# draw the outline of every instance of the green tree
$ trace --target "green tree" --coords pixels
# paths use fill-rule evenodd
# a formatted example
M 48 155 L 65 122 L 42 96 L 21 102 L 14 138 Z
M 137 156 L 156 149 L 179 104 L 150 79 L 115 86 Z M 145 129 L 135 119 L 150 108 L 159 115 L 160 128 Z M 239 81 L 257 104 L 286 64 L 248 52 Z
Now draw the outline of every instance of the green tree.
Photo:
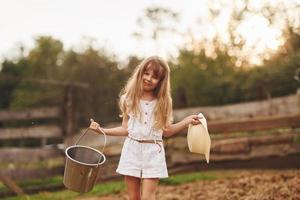
M 172 71 L 172 83 L 174 102 L 174 106 L 179 107 L 194 106 L 205 105 L 222 104 L 237 101 L 234 97 L 226 95 L 234 90 L 233 83 L 237 74 L 235 69 L 234 62 L 235 60 L 225 51 L 220 49 L 216 49 L 216 56 L 215 58 L 207 56 L 204 49 L 198 52 L 185 50 L 181 50 L 178 60 L 178 63 Z
M 35 41 L 35 45 L 33 49 L 29 52 L 28 56 L 23 58 L 26 60 L 27 66 L 24 70 L 20 82 L 17 87 L 14 91 L 12 100 L 9 107 L 15 108 L 38 107 L 48 105 L 57 105 L 61 100 L 62 96 L 62 91 L 54 87 L 57 87 L 46 83 L 38 82 L 45 80 L 56 80 L 59 75 L 59 64 L 63 57 L 63 46 L 62 42 L 51 37 L 38 37 Z
M 127 76 L 124 70 L 120 70 L 118 67 L 118 63 L 104 52 L 99 51 L 89 47 L 86 51 L 81 54 L 73 51 L 69 51 L 67 52 L 62 66 L 64 70 L 62 74 L 69 82 L 83 82 L 89 84 L 89 89 L 76 89 L 75 98 L 76 115 L 78 120 L 82 123 L 88 124 L 89 118 L 94 118 L 102 123 L 120 120 L 118 116 L 119 112 L 117 104 L 118 96 L 121 89 Z
M 10 106 L 10 102 L 13 100 L 14 96 L 13 97 L 14 92 L 18 85 L 21 79 L 21 77 L 24 73 L 24 71 L 28 68 L 29 64 L 27 60 L 23 58 L 22 58 L 16 62 L 5 59 L 2 64 L 2 69 L 0 72 L 0 92 L 1 96 L 0 101 L 0 108 L 7 108 Z

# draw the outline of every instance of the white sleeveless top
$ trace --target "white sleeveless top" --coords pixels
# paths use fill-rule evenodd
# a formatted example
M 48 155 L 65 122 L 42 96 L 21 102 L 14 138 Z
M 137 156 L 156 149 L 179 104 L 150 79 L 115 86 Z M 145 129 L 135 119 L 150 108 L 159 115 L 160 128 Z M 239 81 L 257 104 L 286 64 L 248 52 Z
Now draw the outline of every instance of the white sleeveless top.
M 129 116 L 128 125 L 128 129 L 129 137 L 140 140 L 162 140 L 163 129 L 154 129 L 153 124 L 154 126 L 154 108 L 156 104 L 157 100 L 156 99 L 151 101 L 140 100 L 140 105 L 139 103 L 141 114 L 141 119 L 140 119 L 136 117 L 132 114 L 130 112 Z

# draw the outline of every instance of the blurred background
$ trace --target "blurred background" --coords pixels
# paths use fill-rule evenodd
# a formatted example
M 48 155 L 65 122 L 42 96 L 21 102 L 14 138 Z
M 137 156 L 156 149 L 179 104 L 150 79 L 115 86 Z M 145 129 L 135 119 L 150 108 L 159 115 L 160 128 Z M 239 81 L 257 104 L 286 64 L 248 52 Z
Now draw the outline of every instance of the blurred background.
M 120 91 L 135 67 L 144 57 L 158 55 L 167 60 L 171 68 L 171 82 L 174 111 L 174 117 L 177 121 L 189 114 L 204 113 L 208 121 L 208 126 L 213 142 L 211 152 L 211 164 L 205 165 L 203 157 L 189 153 L 187 148 L 185 134 L 166 140 L 168 166 L 171 174 L 182 172 L 216 169 L 220 170 L 242 168 L 284 169 L 294 180 L 290 184 L 300 183 L 299 171 L 288 171 L 300 167 L 300 139 L 299 135 L 300 119 L 300 92 L 296 93 L 300 85 L 300 0 L 272 0 L 268 1 L 246 0 L 223 1 L 219 0 L 157 1 L 84 1 L 80 0 L 72 1 L 2 0 L 0 4 L 0 156 L 0 197 L 7 198 L 11 195 L 63 189 L 61 180 L 64 164 L 64 149 L 75 142 L 78 137 L 89 124 L 89 118 L 94 119 L 104 126 L 113 126 L 120 123 L 119 112 L 117 104 Z M 99 181 L 106 181 L 120 178 L 115 172 L 123 139 L 109 137 L 106 153 L 108 160 Z M 103 146 L 102 139 L 92 134 L 82 142 L 92 146 Z M 287 188 L 288 197 L 300 196 L 300 191 Z M 122 199 L 122 191 L 120 196 L 115 196 L 111 199 Z M 281 177 L 281 171 L 272 175 Z M 73 194 L 64 198 L 75 198 Z M 190 196 L 189 199 L 202 199 Z M 227 191 L 230 199 L 232 193 Z M 169 199 L 161 195 L 161 199 Z M 37 199 L 47 198 L 39 196 Z

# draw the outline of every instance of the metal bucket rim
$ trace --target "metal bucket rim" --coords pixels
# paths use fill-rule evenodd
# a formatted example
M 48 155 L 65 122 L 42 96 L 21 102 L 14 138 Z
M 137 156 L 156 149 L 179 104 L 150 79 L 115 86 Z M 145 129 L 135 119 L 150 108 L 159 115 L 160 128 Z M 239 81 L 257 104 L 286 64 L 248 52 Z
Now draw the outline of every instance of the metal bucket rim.
M 106 160 L 106 158 L 104 154 L 98 150 L 88 146 L 80 145 L 71 145 L 73 146 L 69 146 L 65 151 L 65 156 L 66 154 L 67 158 L 79 164 L 92 167 L 98 166 L 103 164 Z M 90 149 L 98 153 L 102 156 L 103 156 L 103 161 L 99 163 L 95 164 L 90 164 L 81 162 L 74 159 L 69 156 L 68 151 L 69 149 L 74 148 L 76 147 L 80 147 Z

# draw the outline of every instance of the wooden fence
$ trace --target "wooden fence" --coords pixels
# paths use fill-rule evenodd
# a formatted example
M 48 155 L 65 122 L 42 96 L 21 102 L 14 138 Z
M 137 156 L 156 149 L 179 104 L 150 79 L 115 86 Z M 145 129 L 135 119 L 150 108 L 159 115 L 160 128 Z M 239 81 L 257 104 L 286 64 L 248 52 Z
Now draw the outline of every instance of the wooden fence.
M 190 114 L 195 114 L 201 112 L 208 118 L 208 127 L 212 140 L 210 160 L 210 164 L 205 163 L 204 156 L 197 154 L 190 153 L 187 146 L 186 134 L 182 133 L 174 137 L 166 138 L 165 143 L 167 162 L 170 174 L 175 172 L 199 169 L 208 169 L 213 168 L 217 163 L 222 168 L 222 163 L 239 161 L 238 167 L 241 161 L 254 160 L 256 159 L 279 158 L 271 161 L 277 165 L 281 162 L 285 162 L 282 158 L 292 157 L 292 162 L 287 162 L 284 167 L 300 167 L 300 114 L 299 105 L 300 99 L 298 95 L 289 95 L 291 96 L 277 98 L 270 100 L 214 107 L 202 107 L 174 110 L 174 119 L 178 121 Z M 101 179 L 107 179 L 120 176 L 115 173 L 124 138 L 116 139 L 109 136 L 110 141 L 106 149 L 105 153 L 108 157 L 106 164 L 102 168 Z M 93 135 L 88 143 L 96 145 L 99 140 Z M 270 163 L 269 167 L 272 167 Z
M 173 117 L 178 120 L 182 118 L 188 114 L 202 112 L 208 120 L 208 128 L 212 138 L 211 154 L 210 157 L 211 162 L 208 166 L 204 161 L 204 156 L 191 153 L 188 150 L 186 139 L 184 134 L 167 140 L 167 155 L 168 165 L 171 172 L 187 168 L 194 165 L 194 169 L 199 168 L 208 169 L 217 163 L 223 163 L 228 161 L 247 160 L 275 157 L 282 158 L 286 156 L 300 154 L 300 94 L 260 101 L 243 103 L 218 107 L 204 107 L 176 110 Z M 300 157 L 291 165 L 289 162 L 289 167 L 297 167 L 297 164 L 300 164 Z M 220 135 L 223 137 L 218 137 Z
M 201 112 L 208 118 L 208 127 L 212 138 L 211 157 L 211 162 L 209 165 L 205 164 L 203 155 L 193 154 L 188 151 L 185 133 L 175 137 L 167 138 L 165 142 L 167 161 L 168 167 L 171 173 L 185 169 L 191 166 L 211 166 L 215 163 L 231 160 L 246 160 L 264 157 L 294 155 L 300 154 L 300 141 L 299 137 L 300 117 L 299 95 L 293 95 L 285 97 L 277 98 L 265 101 L 245 103 L 239 104 L 214 107 L 203 107 L 175 110 L 174 115 L 175 120 L 177 121 L 190 114 Z M 67 123 L 73 119 L 65 120 L 61 118 L 67 118 L 71 115 L 72 109 L 67 112 L 59 108 L 42 108 L 25 111 L 0 111 L 0 121 L 28 120 L 58 118 L 66 122 L 66 126 L 57 125 L 33 125 L 29 127 L 22 127 L 5 129 L 0 129 L 0 140 L 35 138 L 41 140 L 41 147 L 37 148 L 0 147 L 0 157 L 2 162 L 10 163 L 6 170 L 2 170 L 0 174 L 4 174 L 14 179 L 26 179 L 50 177 L 56 175 L 62 175 L 63 171 L 63 167 L 64 154 L 62 150 L 55 148 L 46 148 L 47 140 L 55 138 L 65 138 L 65 144 L 72 144 L 78 136 L 68 135 L 63 134 L 72 129 L 72 123 Z M 115 172 L 118 162 L 124 138 L 108 137 L 108 144 L 105 151 L 107 157 L 107 161 L 102 168 L 101 176 L 101 180 L 119 177 Z M 48 167 L 37 169 L 21 169 L 17 163 L 24 163 L 45 162 L 52 159 L 61 159 L 61 165 L 55 165 Z M 99 135 L 92 135 L 86 142 L 92 146 L 101 146 L 103 141 Z M 238 132 L 256 133 L 248 137 L 243 136 L 231 137 L 233 132 Z M 266 131 L 269 133 L 256 135 L 258 131 Z M 220 138 L 216 136 L 224 135 Z
M 61 169 L 47 168 L 31 169 L 26 168 L 19 168 L 29 163 L 33 166 L 51 159 L 62 157 L 62 151 L 56 148 L 46 148 L 47 141 L 53 139 L 63 141 L 63 132 L 64 130 L 60 124 L 44 125 L 37 125 L 34 123 L 29 126 L 11 128 L 0 128 L 0 140 L 12 140 L 16 143 L 25 143 L 22 141 L 35 139 L 40 141 L 37 147 L 15 146 L 5 146 L 0 149 L 0 156 L 2 165 L 8 166 L 6 170 L 2 169 L 1 173 L 13 179 L 41 178 L 61 173 Z M 20 111 L 0 111 L 0 121 L 4 122 L 11 121 L 29 121 L 35 122 L 36 120 L 53 119 L 61 120 L 62 112 L 60 108 L 41 108 L 37 109 L 33 109 Z

